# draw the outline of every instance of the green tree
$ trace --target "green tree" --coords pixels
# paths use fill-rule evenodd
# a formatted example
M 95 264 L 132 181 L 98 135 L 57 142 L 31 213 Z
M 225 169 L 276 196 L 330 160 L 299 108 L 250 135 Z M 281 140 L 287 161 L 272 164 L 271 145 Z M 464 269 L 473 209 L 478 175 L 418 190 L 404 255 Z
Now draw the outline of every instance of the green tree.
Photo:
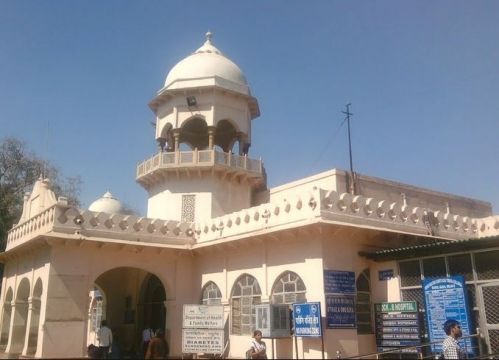
M 76 206 L 80 205 L 79 198 L 82 181 L 79 176 L 73 177 L 63 177 L 58 169 L 47 161 L 40 158 L 33 153 L 28 151 L 25 143 L 15 138 L 5 138 L 0 143 L 0 242 L 1 250 L 4 250 L 8 230 L 19 220 L 22 210 L 24 193 L 30 191 L 36 180 L 42 175 L 51 180 L 53 189 L 57 196 L 66 196 L 70 204 Z

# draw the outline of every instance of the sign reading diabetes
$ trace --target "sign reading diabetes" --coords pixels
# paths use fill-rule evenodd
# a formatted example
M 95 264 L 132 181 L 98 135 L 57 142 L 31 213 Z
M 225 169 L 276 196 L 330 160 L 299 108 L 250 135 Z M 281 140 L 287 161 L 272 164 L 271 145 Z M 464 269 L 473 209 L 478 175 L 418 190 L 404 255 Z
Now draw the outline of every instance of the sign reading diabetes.
M 375 304 L 376 316 L 376 336 L 377 348 L 379 352 L 391 350 L 395 350 L 402 347 L 416 346 L 421 344 L 421 335 L 420 318 L 417 301 L 406 301 L 404 302 L 388 302 Z M 415 353 L 419 352 L 417 347 L 412 349 L 400 349 L 400 352 L 404 352 Z

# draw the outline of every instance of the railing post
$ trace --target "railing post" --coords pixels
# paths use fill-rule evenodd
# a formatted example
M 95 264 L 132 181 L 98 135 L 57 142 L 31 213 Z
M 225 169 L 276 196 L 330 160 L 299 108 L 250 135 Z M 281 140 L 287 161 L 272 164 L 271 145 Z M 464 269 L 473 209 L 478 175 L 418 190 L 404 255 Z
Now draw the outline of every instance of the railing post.
M 244 169 L 247 170 L 248 170 L 247 165 L 247 154 L 244 154 Z
M 175 164 L 178 165 L 180 164 L 180 150 L 177 149 L 175 152 Z
M 196 164 L 200 163 L 199 162 L 198 155 L 198 149 L 196 146 L 194 149 L 193 159 L 193 163 Z
M 227 154 L 227 166 L 230 166 L 231 165 L 231 161 L 232 155 L 230 152 L 225 153 Z

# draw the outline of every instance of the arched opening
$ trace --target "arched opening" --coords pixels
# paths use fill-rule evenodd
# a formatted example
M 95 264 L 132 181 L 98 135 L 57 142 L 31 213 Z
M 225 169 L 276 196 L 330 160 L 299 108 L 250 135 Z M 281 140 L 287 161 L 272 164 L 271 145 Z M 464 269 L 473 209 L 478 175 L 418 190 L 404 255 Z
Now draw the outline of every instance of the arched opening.
M 30 284 L 27 278 L 23 278 L 20 283 L 17 292 L 15 300 L 13 319 L 13 325 L 12 332 L 10 349 L 6 349 L 11 353 L 21 353 L 24 346 L 26 331 L 27 322 L 28 310 L 29 305 L 28 300 L 30 292 Z
M 104 292 L 95 284 L 94 287 L 89 294 L 90 302 L 88 323 L 87 344 L 88 345 L 92 344 L 98 346 L 97 335 L 96 335 L 101 323 L 105 318 L 103 318 L 104 310 L 106 307 L 106 300 Z
M 288 304 L 290 305 L 294 303 L 306 302 L 306 288 L 304 283 L 300 276 L 295 273 L 291 271 L 286 271 L 276 280 L 273 286 L 271 294 L 271 304 Z
M 4 301 L 3 308 L 2 321 L 2 325 L 0 339 L 0 349 L 5 349 L 8 341 L 10 324 L 11 321 L 12 309 L 13 291 L 11 287 L 9 287 Z
M 208 136 L 208 128 L 206 123 L 202 118 L 195 117 L 183 123 L 181 129 L 180 133 L 179 144 L 185 143 L 189 144 L 192 149 L 196 148 L 199 150 L 203 150 L 207 148 L 209 139 Z
M 222 120 L 217 123 L 215 134 L 215 144 L 221 147 L 224 152 L 231 152 L 234 145 L 237 140 L 237 130 L 232 123 L 228 120 Z
M 156 328 L 165 329 L 166 325 L 166 290 L 161 280 L 156 276 L 142 269 L 127 267 L 120 267 L 108 271 L 100 275 L 95 281 L 94 287 L 90 290 L 89 317 L 89 327 L 87 343 L 93 343 L 91 331 L 98 331 L 101 320 L 106 320 L 113 333 L 113 347 L 117 347 L 121 356 L 135 358 L 140 357 L 141 341 L 141 334 L 146 325 Z
M 149 325 L 154 329 L 165 329 L 166 321 L 166 309 L 165 305 L 166 297 L 166 292 L 159 278 L 153 274 L 149 274 L 147 278 L 143 281 L 142 294 L 142 303 L 143 325 Z
M 202 290 L 202 294 L 201 303 L 204 305 L 220 305 L 221 303 L 222 296 L 221 292 L 219 288 L 214 282 L 210 281 L 206 283 Z
M 289 304 L 291 313 L 292 303 L 300 303 L 307 302 L 306 297 L 306 287 L 301 277 L 294 272 L 290 271 L 285 271 L 275 281 L 272 288 L 270 302 L 273 304 Z M 291 338 L 281 338 L 276 340 L 275 350 L 278 358 L 293 358 L 293 344 Z
M 370 277 L 370 269 L 365 269 L 358 277 L 356 281 L 356 290 L 357 288 L 356 302 L 357 334 L 373 334 L 372 323 L 371 300 Z
M 169 152 L 174 150 L 174 139 L 172 129 L 172 125 L 168 123 L 162 128 L 160 135 L 157 139 L 158 144 L 162 152 L 163 151 L 167 151 Z
M 243 274 L 236 280 L 231 293 L 231 305 L 232 327 L 232 334 L 237 335 L 251 335 L 255 329 L 256 319 L 256 314 L 254 306 L 261 303 L 261 291 L 257 279 L 248 274 Z
M 27 355 L 33 355 L 36 353 L 38 340 L 39 328 L 39 324 L 41 303 L 41 299 L 43 288 L 42 282 L 40 278 L 38 278 L 35 285 L 31 299 L 31 316 L 29 333 L 28 338 L 28 342 Z

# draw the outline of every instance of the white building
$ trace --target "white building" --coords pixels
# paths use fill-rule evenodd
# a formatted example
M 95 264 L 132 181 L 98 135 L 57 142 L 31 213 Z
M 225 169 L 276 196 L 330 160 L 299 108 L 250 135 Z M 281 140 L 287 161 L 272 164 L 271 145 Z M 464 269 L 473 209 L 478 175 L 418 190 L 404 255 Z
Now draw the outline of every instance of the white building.
M 414 262 L 427 255 L 417 251 L 412 255 L 400 249 L 387 255 L 386 249 L 433 244 L 445 240 L 453 244 L 474 244 L 494 250 L 495 243 L 484 243 L 479 239 L 499 235 L 499 216 L 493 216 L 490 203 L 361 175 L 355 176 L 356 194 L 349 193 L 350 173 L 335 169 L 268 190 L 262 160 L 250 158 L 251 121 L 259 116 L 259 107 L 241 70 L 214 46 L 208 32 L 206 42 L 191 55 L 179 62 L 169 73 L 163 87 L 149 105 L 156 115 L 156 140 L 159 146 L 158 153 L 137 166 L 137 181 L 149 193 L 147 218 L 122 214 L 120 202 L 108 192 L 86 211 L 70 207 L 64 198 L 56 199 L 48 180 L 40 179 L 25 200 L 23 214 L 18 224 L 9 232 L 6 250 L 0 257 L 5 266 L 1 292 L 0 348 L 6 353 L 49 358 L 84 356 L 100 319 L 106 318 L 124 352 L 138 348 L 141 331 L 146 324 L 166 328 L 172 356 L 182 356 L 182 308 L 184 304 L 224 304 L 226 345 L 225 356 L 243 357 L 255 324 L 254 305 L 270 303 L 320 302 L 324 313 L 325 301 L 323 270 L 354 271 L 357 279 L 357 327 L 350 329 L 324 329 L 324 351 L 329 359 L 339 351 L 348 356 L 376 351 L 372 310 L 372 303 L 397 300 L 418 292 L 418 286 L 404 283 L 405 272 L 399 275 L 398 253 Z M 269 342 L 268 355 L 277 358 L 321 358 L 321 338 L 294 338 L 290 336 Z M 378 270 L 392 269 L 395 277 L 386 281 L 378 279 Z M 474 270 L 473 287 L 482 283 Z

